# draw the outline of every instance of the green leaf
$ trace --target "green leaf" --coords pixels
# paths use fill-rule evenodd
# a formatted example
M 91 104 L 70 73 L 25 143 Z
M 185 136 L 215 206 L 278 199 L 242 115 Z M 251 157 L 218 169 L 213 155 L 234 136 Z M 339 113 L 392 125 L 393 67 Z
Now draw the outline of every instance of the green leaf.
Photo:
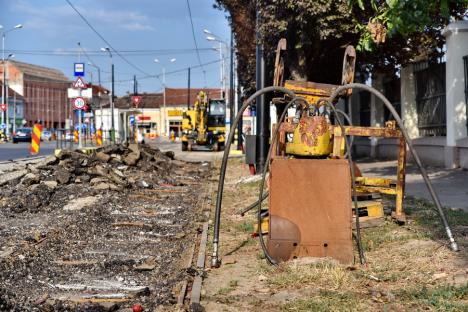
M 395 8 L 398 4 L 398 0 L 386 0 L 386 2 L 390 9 L 391 9 Z
M 362 9 L 360 10 L 364 10 L 364 5 L 363 0 L 357 0 L 358 4 L 358 6 Z
M 441 0 L 440 3 L 440 10 L 442 15 L 446 18 L 448 18 L 450 15 L 449 7 L 448 2 L 448 0 Z

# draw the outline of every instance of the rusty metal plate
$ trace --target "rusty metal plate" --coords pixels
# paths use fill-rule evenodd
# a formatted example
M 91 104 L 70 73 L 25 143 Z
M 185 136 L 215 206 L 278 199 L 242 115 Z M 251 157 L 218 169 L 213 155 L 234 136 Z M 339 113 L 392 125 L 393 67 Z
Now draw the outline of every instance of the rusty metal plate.
M 278 261 L 282 261 L 298 257 L 332 257 L 343 263 L 348 264 L 353 262 L 353 247 L 352 238 L 351 183 L 349 167 L 347 160 L 299 159 L 290 159 L 279 157 L 272 158 L 270 173 L 270 220 L 268 249 L 273 258 Z

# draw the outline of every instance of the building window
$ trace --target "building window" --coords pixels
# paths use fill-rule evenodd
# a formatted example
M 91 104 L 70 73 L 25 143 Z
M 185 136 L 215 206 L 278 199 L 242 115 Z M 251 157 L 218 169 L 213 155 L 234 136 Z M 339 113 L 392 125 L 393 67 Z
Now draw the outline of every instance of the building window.
M 416 87 L 416 99 L 418 119 L 418 127 L 420 135 L 425 136 L 446 136 L 446 86 L 445 79 L 446 63 L 437 63 L 421 62 L 415 64 L 414 68 Z
M 385 96 L 390 102 L 400 116 L 401 116 L 401 98 L 400 77 L 393 77 L 393 78 L 384 82 L 383 87 Z M 384 121 L 394 120 L 393 116 L 388 109 L 384 106 Z

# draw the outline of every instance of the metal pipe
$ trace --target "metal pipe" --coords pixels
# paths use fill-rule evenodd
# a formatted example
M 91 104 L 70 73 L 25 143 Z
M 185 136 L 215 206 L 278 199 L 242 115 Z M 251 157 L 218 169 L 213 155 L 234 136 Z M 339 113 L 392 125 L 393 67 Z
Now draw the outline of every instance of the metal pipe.
M 213 233 L 213 251 L 211 263 L 211 267 L 218 267 L 220 264 L 218 256 L 218 250 L 220 222 L 222 200 L 227 163 L 231 144 L 233 140 L 235 132 L 236 127 L 242 117 L 244 111 L 258 96 L 268 92 L 281 92 L 289 95 L 293 98 L 295 96 L 294 92 L 286 88 L 282 87 L 271 86 L 263 89 L 259 90 L 249 97 L 239 110 L 235 120 L 231 125 L 231 129 L 226 143 L 221 165 L 220 172 L 220 177 L 218 183 L 218 187 L 216 203 L 215 214 L 215 219 Z
M 229 107 L 230 111 L 229 120 L 231 123 L 234 118 L 234 107 L 235 109 L 234 100 L 234 60 L 233 35 L 233 29 L 231 25 L 230 51 L 230 79 L 229 84 L 230 82 L 229 89 Z M 239 139 L 239 135 L 241 134 L 238 134 L 238 141 Z
M 262 222 L 261 207 L 263 195 L 263 190 L 265 182 L 266 174 L 269 168 L 270 160 L 273 148 L 279 134 L 279 130 L 282 123 L 286 115 L 289 108 L 293 105 L 299 100 L 305 100 L 302 98 L 294 96 L 292 100 L 286 105 L 282 113 L 280 118 L 279 118 L 277 126 L 272 138 L 272 143 L 269 148 L 265 164 L 263 168 L 262 177 L 259 189 L 258 212 L 257 216 L 258 228 L 258 233 L 261 247 L 264 253 L 265 257 L 270 264 L 276 265 L 277 263 L 271 256 L 268 252 L 263 236 L 262 230 L 261 225 L 262 227 Z
M 256 201 L 245 208 L 240 212 L 240 215 L 243 216 L 248 212 L 258 206 L 259 202 L 258 200 Z M 263 198 L 262 196 L 262 201 L 269 197 L 269 192 L 265 192 L 267 193 L 264 193 Z
M 257 136 L 256 139 L 256 168 L 257 172 L 262 172 L 266 161 L 266 154 L 268 150 L 269 142 L 269 114 L 266 108 L 264 95 L 263 94 L 256 99 L 256 120 L 257 118 L 256 131 Z M 259 8 L 257 6 L 256 21 L 256 89 L 260 90 L 264 88 L 265 70 L 263 51 L 263 46 L 261 43 L 261 35 L 259 30 L 260 18 Z
M 361 89 L 369 92 L 381 99 L 387 108 L 392 114 L 400 129 L 405 139 L 409 149 L 418 167 L 431 196 L 435 205 L 436 205 L 439 215 L 441 219 L 452 249 L 454 251 L 459 251 L 458 245 L 454 239 L 451 229 L 439 199 L 431 183 L 426 170 L 423 166 L 421 161 L 414 147 L 401 118 L 392 105 L 381 92 L 367 85 L 358 83 L 351 83 L 338 87 L 330 97 L 330 101 L 332 101 L 341 93 L 349 89 Z

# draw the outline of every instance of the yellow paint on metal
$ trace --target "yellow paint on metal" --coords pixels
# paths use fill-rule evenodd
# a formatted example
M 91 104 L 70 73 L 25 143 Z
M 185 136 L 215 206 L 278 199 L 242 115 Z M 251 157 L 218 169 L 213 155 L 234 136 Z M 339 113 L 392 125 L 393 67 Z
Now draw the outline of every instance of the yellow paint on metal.
M 391 179 L 376 177 L 356 177 L 356 182 L 360 185 L 366 186 L 387 187 L 393 187 L 396 185 L 396 181 L 395 181 Z
M 389 195 L 396 195 L 396 191 L 395 188 L 376 187 L 372 186 L 356 186 L 356 188 L 357 192 L 370 193 L 379 193 Z
M 303 156 L 312 156 L 316 157 L 321 156 L 328 156 L 332 151 L 331 133 L 329 132 L 327 120 L 322 116 L 312 116 L 310 117 L 305 117 L 301 118 L 293 133 L 293 137 L 292 142 L 286 143 L 286 152 L 287 154 Z
M 263 234 L 267 234 L 269 229 L 269 216 L 262 218 L 262 223 L 261 228 L 262 226 L 262 232 Z M 254 234 L 258 233 L 258 224 L 257 221 L 254 225 Z
M 369 217 L 383 217 L 384 215 L 383 205 L 381 201 L 375 200 L 369 200 L 367 201 L 359 201 L 357 202 L 358 206 L 359 209 L 363 209 L 365 208 Z M 354 209 L 354 202 L 352 205 L 352 209 Z
M 318 88 L 312 88 L 302 87 L 292 84 L 287 81 L 285 83 L 285 88 L 286 88 L 292 91 L 297 95 L 299 95 L 307 100 L 308 103 L 315 103 L 321 98 L 327 97 L 330 95 L 328 91 Z

